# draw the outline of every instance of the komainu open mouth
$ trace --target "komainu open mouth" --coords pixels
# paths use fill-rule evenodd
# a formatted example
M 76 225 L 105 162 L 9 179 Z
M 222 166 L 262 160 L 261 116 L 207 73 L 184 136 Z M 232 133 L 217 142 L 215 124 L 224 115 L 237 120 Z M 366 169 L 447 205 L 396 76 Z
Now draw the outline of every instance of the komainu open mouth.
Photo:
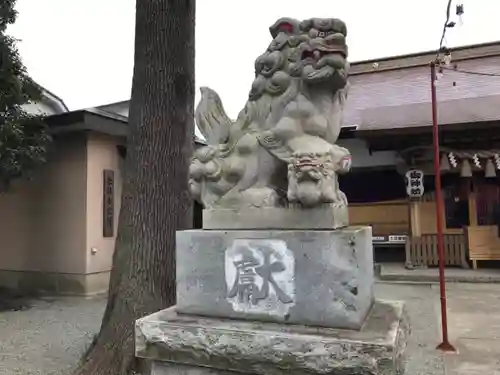
M 342 47 L 338 46 L 340 47 L 330 48 L 324 48 L 318 49 L 316 48 L 304 49 L 301 56 L 301 60 L 307 60 L 309 59 L 315 61 L 319 61 L 321 58 L 334 54 L 342 56 L 344 58 L 346 58 L 346 53 L 345 51 Z

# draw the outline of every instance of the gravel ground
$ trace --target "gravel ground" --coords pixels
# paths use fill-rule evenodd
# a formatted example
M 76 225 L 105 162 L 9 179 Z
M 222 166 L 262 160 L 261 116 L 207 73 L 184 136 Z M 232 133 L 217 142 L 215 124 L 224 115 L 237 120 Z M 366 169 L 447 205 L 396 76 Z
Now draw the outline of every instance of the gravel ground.
M 91 341 L 94 334 L 98 331 L 105 305 L 105 298 L 86 299 L 78 298 L 66 298 L 55 300 L 37 300 L 31 302 L 31 308 L 23 311 L 7 312 L 0 313 L 0 375 L 63 375 L 70 374 L 72 370 Z
M 435 348 L 440 341 L 439 333 L 438 320 L 436 315 L 435 304 L 437 296 L 436 289 L 429 285 L 421 284 L 423 285 L 388 284 L 380 283 L 375 285 L 375 291 L 378 298 L 389 300 L 402 300 L 406 301 L 406 307 L 408 311 L 411 329 L 411 333 L 407 349 L 407 375 L 441 375 L 445 374 L 443 361 L 439 353 Z
M 92 299 L 64 298 L 66 299 L 34 301 L 31 309 L 24 311 L 0 313 L 0 375 L 28 374 L 53 375 L 65 375 L 70 374 L 95 333 L 98 331 L 105 304 L 104 298 Z M 413 285 L 377 284 L 375 290 L 379 299 L 406 300 L 412 327 L 412 333 L 408 349 L 409 355 L 407 375 L 444 375 L 442 360 L 434 348 L 439 341 L 436 313 L 434 305 L 437 295 L 430 285 Z

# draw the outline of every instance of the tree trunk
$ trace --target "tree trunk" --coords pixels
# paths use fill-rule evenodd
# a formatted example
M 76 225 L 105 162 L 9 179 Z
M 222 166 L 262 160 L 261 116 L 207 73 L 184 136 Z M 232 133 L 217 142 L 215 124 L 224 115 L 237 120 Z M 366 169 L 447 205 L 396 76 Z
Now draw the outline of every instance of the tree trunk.
M 134 323 L 136 319 L 175 304 L 175 231 L 192 227 L 192 204 L 188 189 L 188 164 L 194 141 L 193 112 L 194 92 L 194 62 L 195 0 L 136 0 L 136 13 L 135 60 L 129 120 L 130 131 L 125 164 L 125 180 L 108 300 L 100 331 L 75 374 L 80 375 L 125 375 L 134 367 Z

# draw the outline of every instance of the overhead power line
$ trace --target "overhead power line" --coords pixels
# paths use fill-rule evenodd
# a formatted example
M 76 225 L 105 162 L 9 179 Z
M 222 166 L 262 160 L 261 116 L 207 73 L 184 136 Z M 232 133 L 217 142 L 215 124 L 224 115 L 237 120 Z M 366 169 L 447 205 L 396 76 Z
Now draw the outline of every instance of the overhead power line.
M 443 45 L 445 38 L 447 29 L 450 27 L 454 27 L 455 23 L 451 24 L 450 23 L 450 16 L 452 0 L 448 0 L 448 2 L 446 10 L 446 20 L 443 27 L 442 35 L 440 40 L 439 49 L 438 49 L 436 58 L 438 57 L 444 46 Z
M 479 76 L 500 77 L 500 74 L 496 73 L 491 73 L 472 71 L 462 69 L 458 69 L 458 67 L 454 67 L 448 66 L 451 60 L 451 55 L 449 49 L 444 45 L 447 29 L 455 27 L 456 23 L 454 21 L 450 21 L 451 13 L 452 0 L 448 0 L 446 11 L 446 19 L 444 24 L 439 46 L 436 56 L 436 62 L 438 62 L 440 69 L 453 71 L 464 74 L 475 75 Z M 464 12 L 463 4 L 458 4 L 456 7 L 456 12 L 455 12 L 458 17 L 462 16 Z M 439 58 L 441 52 L 445 52 L 445 56 L 444 61 L 447 63 L 443 64 Z M 448 61 L 446 61 L 446 57 L 448 57 Z

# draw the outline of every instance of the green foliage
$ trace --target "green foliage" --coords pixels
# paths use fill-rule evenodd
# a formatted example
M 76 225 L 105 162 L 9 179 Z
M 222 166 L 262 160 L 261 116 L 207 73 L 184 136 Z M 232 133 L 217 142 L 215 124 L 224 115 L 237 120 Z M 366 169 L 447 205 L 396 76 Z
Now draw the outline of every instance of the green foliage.
M 18 53 L 15 39 L 5 34 L 7 26 L 15 22 L 17 13 L 14 8 L 16 0 L 0 0 L 0 189 L 5 188 L 14 180 L 23 177 L 29 176 L 34 169 L 45 162 L 46 149 L 50 141 L 47 126 L 40 116 L 35 116 L 28 113 L 23 109 L 23 105 L 40 100 L 40 89 L 29 77 Z

